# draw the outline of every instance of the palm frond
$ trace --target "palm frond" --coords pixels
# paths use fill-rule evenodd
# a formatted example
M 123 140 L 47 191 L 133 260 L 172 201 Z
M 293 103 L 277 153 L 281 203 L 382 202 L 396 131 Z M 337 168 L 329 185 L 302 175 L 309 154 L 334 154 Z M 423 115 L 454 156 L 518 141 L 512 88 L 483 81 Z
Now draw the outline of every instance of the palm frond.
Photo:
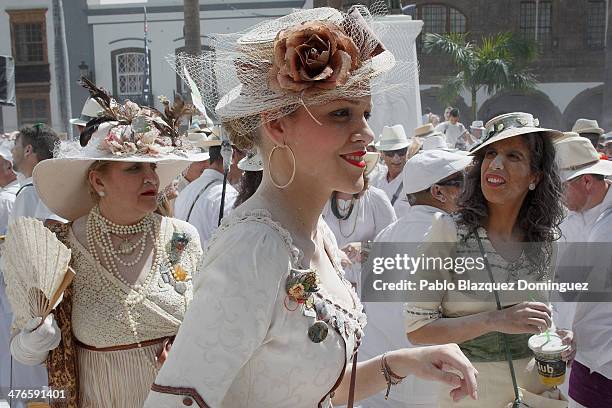
M 467 33 L 452 33 L 446 34 L 426 33 L 424 39 L 424 49 L 427 53 L 438 52 L 450 56 L 457 65 L 466 66 L 473 57 L 473 45 L 467 41 Z

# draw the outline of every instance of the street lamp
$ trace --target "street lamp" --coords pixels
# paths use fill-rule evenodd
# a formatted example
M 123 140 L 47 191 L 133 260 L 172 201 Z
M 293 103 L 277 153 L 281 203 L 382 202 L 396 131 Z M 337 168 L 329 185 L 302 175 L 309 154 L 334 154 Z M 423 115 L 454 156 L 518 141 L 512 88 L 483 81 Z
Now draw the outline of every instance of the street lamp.
M 83 61 L 82 60 L 79 66 L 78 65 L 80 76 L 81 77 L 85 77 L 93 81 L 93 79 L 88 65 Z

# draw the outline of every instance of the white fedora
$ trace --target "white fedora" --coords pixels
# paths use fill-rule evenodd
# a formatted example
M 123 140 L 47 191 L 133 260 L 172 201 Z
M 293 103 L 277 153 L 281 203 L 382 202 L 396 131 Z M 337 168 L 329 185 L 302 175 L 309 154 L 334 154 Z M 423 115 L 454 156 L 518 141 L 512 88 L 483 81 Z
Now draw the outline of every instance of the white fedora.
M 213 146 L 221 146 L 222 142 L 219 135 L 219 131 L 218 126 L 213 126 L 212 132 L 208 133 L 206 130 L 193 132 L 188 132 L 187 139 L 191 145 L 205 150 Z
M 574 132 L 566 132 L 563 137 L 555 141 L 556 159 L 562 181 L 568 181 L 584 174 L 596 174 L 606 176 L 612 175 L 612 162 L 600 159 L 600 155 L 593 146 L 589 139 L 585 138 Z
M 239 161 L 237 166 L 240 170 L 247 171 L 263 171 L 263 161 L 262 157 L 257 148 L 253 148 L 253 149 L 247 152 L 246 156 Z
M 585 119 L 581 118 L 577 120 L 572 128 L 572 132 L 579 133 L 577 134 L 584 133 L 596 133 L 600 135 L 604 133 L 604 129 L 600 128 L 598 124 L 597 120 Z
M 519 112 L 515 112 L 497 116 L 488 121 L 485 126 L 486 130 L 482 138 L 470 149 L 470 154 L 473 154 L 484 147 L 501 140 L 529 133 L 538 133 L 550 137 L 554 139 L 562 136 L 562 132 L 553 129 L 543 128 L 539 127 L 539 120 L 529 113 Z
M 478 129 L 484 131 L 487 129 L 484 126 L 483 121 L 479 120 L 476 120 L 475 122 L 474 120 L 470 126 L 471 129 Z
M 69 122 L 73 125 L 86 126 L 87 122 L 93 119 L 98 117 L 104 111 L 102 107 L 96 100 L 92 98 L 88 98 L 83 107 L 81 114 L 79 118 L 72 118 Z
M 409 146 L 411 142 L 407 137 L 405 132 L 403 126 L 398 124 L 393 126 L 384 126 L 382 133 L 379 140 L 375 145 L 376 149 L 380 151 L 388 151 L 397 150 L 405 148 Z
M 464 154 L 441 150 L 425 150 L 415 155 L 407 161 L 402 172 L 404 191 L 407 194 L 415 193 L 421 191 L 426 190 L 434 184 L 450 176 L 455 173 L 462 171 L 471 163 L 473 158 Z

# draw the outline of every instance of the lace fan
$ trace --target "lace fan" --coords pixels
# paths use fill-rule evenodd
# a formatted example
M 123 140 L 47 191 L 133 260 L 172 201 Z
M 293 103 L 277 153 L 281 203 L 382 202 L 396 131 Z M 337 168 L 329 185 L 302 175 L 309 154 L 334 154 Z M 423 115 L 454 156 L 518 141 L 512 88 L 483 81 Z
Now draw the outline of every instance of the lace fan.
M 6 285 L 6 294 L 14 314 L 14 326 L 21 330 L 32 317 L 42 317 L 42 321 L 60 302 L 64 291 L 69 285 L 75 274 L 69 264 L 71 257 L 71 251 L 64 244 L 59 241 L 54 233 L 45 227 L 41 221 L 32 218 L 20 217 L 9 225 L 2 256 L 2 268 Z

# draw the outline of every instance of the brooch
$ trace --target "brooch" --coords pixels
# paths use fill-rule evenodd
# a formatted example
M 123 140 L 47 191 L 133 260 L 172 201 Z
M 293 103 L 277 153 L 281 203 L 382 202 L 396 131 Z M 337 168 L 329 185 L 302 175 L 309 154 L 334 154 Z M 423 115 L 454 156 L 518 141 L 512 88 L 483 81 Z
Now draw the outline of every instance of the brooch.
M 180 265 L 180 259 L 190 239 L 188 235 L 184 233 L 180 233 L 174 232 L 170 242 L 170 249 L 168 253 L 168 258 L 170 265 L 170 272 L 162 272 L 162 278 L 165 283 L 170 283 L 174 288 L 176 292 L 182 295 L 186 292 L 187 288 L 186 282 L 190 279 L 188 272 Z
M 290 311 L 296 311 L 300 304 L 304 304 L 304 315 L 308 317 L 313 317 L 317 318 L 313 296 L 313 294 L 319 290 L 319 279 L 315 270 L 300 271 L 292 269 L 286 281 L 286 289 L 287 295 L 284 302 L 285 308 Z M 320 343 L 328 336 L 329 328 L 327 323 L 322 320 L 317 320 L 308 328 L 308 336 L 311 341 L 315 343 Z M 290 307 L 291 302 L 296 303 L 295 307 Z
M 319 278 L 315 270 L 301 271 L 292 269 L 286 281 L 286 288 L 287 296 L 284 303 L 287 310 L 292 311 L 296 310 L 300 304 L 304 304 L 310 308 L 312 305 L 312 294 L 318 291 Z M 298 304 L 293 308 L 288 307 L 290 300 Z

